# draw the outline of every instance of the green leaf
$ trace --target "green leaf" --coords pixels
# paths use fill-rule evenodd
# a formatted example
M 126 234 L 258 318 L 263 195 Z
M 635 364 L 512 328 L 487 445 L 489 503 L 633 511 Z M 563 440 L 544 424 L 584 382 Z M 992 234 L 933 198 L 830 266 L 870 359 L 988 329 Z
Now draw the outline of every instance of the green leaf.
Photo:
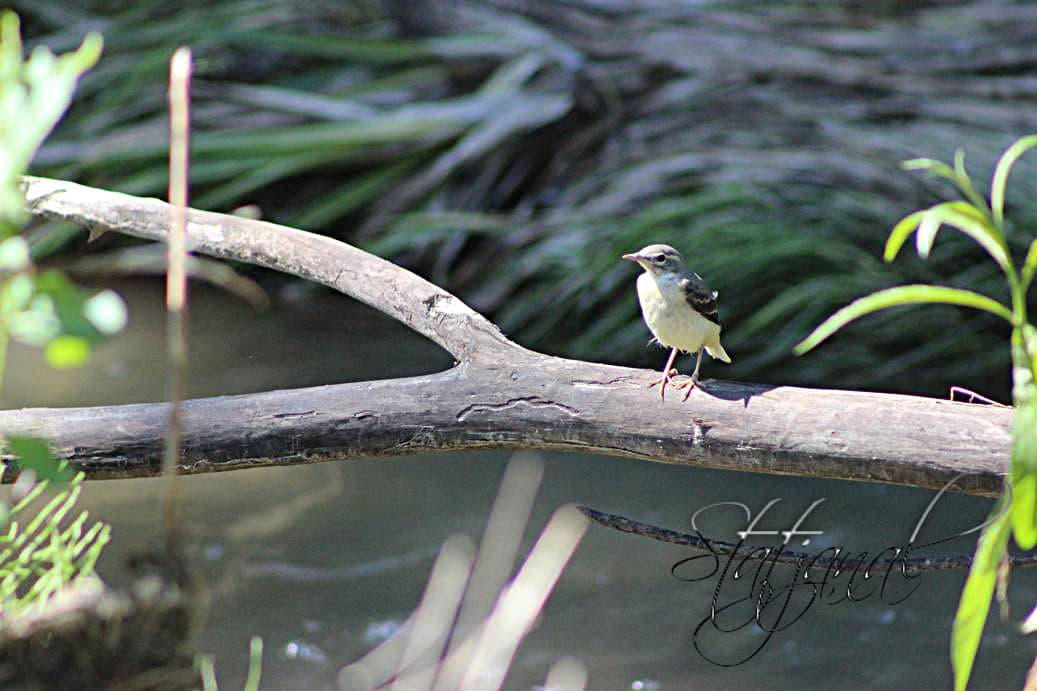
M 247 676 L 244 686 L 244 691 L 259 691 L 262 667 L 263 639 L 259 636 L 253 636 L 250 643 L 250 647 L 249 664 Z
M 1016 543 L 1027 551 L 1037 546 L 1037 393 L 1034 389 L 1033 374 L 1027 351 L 1023 346 L 1023 339 L 1028 336 L 1032 339 L 1032 327 L 1013 330 L 1013 377 L 1015 408 L 1013 423 L 1011 466 L 1012 497 L 1011 516 L 1012 528 Z
M 924 170 L 935 176 L 944 178 L 952 182 L 969 202 L 985 213 L 986 202 L 976 191 L 965 169 L 965 157 L 964 150 L 958 149 L 955 153 L 953 169 L 946 164 L 938 160 L 923 158 L 909 160 L 902 163 L 902 167 L 906 170 Z
M 992 522 L 981 533 L 973 560 L 954 621 L 951 645 L 951 658 L 954 675 L 954 691 L 965 691 L 967 686 L 988 614 L 996 582 L 998 566 L 1005 553 L 1010 532 L 1009 516 L 1006 511 Z M 1005 499 L 1003 495 L 992 512 L 992 516 L 1003 510 Z
M 91 350 L 89 342 L 83 338 L 75 336 L 58 336 L 47 344 L 45 350 L 45 356 L 50 366 L 56 369 L 67 369 L 82 366 L 89 358 Z
M 20 468 L 33 470 L 39 480 L 66 483 L 72 480 L 74 473 L 68 465 L 55 457 L 44 440 L 32 437 L 16 436 L 6 436 L 7 447 L 15 456 Z
M 121 331 L 127 323 L 127 310 L 124 300 L 114 291 L 106 288 L 87 300 L 83 306 L 83 314 L 88 321 L 102 333 L 110 335 Z
M 1021 634 L 1031 634 L 1037 631 L 1037 607 L 1035 607 L 1020 627 Z
M 1034 276 L 1035 271 L 1037 271 L 1037 239 L 1031 242 L 1026 256 L 1021 276 L 1021 281 L 1022 291 L 1025 293 Z
M 958 180 L 958 184 L 959 188 L 965 197 L 972 205 L 983 213 L 984 217 L 989 217 L 989 213 L 986 200 L 976 191 L 965 169 L 965 150 L 958 148 L 955 153 L 954 164 L 954 170 Z
M 879 291 L 857 300 L 838 311 L 822 323 L 805 339 L 794 348 L 794 353 L 799 356 L 809 351 L 847 324 L 865 315 L 894 306 L 923 303 L 948 304 L 970 307 L 986 311 L 1012 322 L 1012 312 L 998 302 L 988 297 L 971 291 L 932 285 L 906 285 Z
M 986 250 L 1006 273 L 1013 271 L 1010 254 L 1002 234 L 991 222 L 984 212 L 973 205 L 962 201 L 941 203 L 925 210 L 915 212 L 905 217 L 894 226 L 887 241 L 883 258 L 888 262 L 894 259 L 909 236 L 917 231 L 917 249 L 919 256 L 926 259 L 940 227 L 945 224 L 954 227 L 972 238 Z
M 35 288 L 33 278 L 30 274 L 20 273 L 11 277 L 0 286 L 0 319 L 6 320 L 18 312 L 27 308 L 33 299 Z
M 923 259 L 927 259 L 941 224 L 940 217 L 931 210 L 924 214 L 921 222 L 918 226 L 916 236 L 916 251 L 919 257 Z
M 76 52 L 57 57 L 44 47 L 37 47 L 26 61 L 23 57 L 18 16 L 7 10 L 0 12 L 0 151 L 5 152 L 0 158 L 0 219 L 5 220 L 4 229 L 19 225 L 24 217 L 24 203 L 18 177 L 24 174 L 37 150 L 68 107 L 79 76 L 96 62 L 101 52 L 102 39 L 98 34 L 88 35 Z
M 48 296 L 53 300 L 55 312 L 61 323 L 63 334 L 77 337 L 95 342 L 101 339 L 100 330 L 84 315 L 87 300 L 85 291 L 77 287 L 62 273 L 51 270 L 40 274 L 36 280 L 37 292 Z
M 1016 542 L 1023 550 L 1032 550 L 1037 543 L 1037 472 L 1025 473 L 1015 471 L 1017 453 L 1013 453 L 1013 469 L 1012 480 L 1013 502 L 1011 512 L 1013 534 Z
M 1012 396 L 1014 405 L 1018 408 L 1026 408 L 1032 400 L 1037 400 L 1037 383 L 1034 378 L 1037 373 L 1037 329 L 1028 323 L 1013 329 L 1011 341 L 1012 365 Z
M 918 253 L 922 258 L 926 258 L 939 227 L 944 224 L 952 226 L 972 238 L 986 250 L 1006 273 L 1014 271 L 1008 248 L 999 230 L 991 224 L 981 211 L 967 202 L 957 201 L 938 204 L 927 210 L 918 230 L 919 236 L 923 235 L 923 230 L 931 235 L 925 239 L 928 244 L 923 248 L 923 239 L 919 239 Z M 923 229 L 928 224 L 932 227 Z
M 956 176 L 960 179 L 968 179 L 965 167 L 965 154 L 964 149 L 959 148 L 955 150 L 954 165 L 954 171 Z
M 945 163 L 935 159 L 921 158 L 907 160 L 902 162 L 901 167 L 905 170 L 924 170 L 934 176 L 944 178 L 957 184 L 957 177 L 953 169 Z
M 9 272 L 21 271 L 25 269 L 29 266 L 30 258 L 30 252 L 29 245 L 23 237 L 19 236 L 13 236 L 0 242 L 0 271 Z
M 61 323 L 54 308 L 53 300 L 48 295 L 36 295 L 28 307 L 11 315 L 8 321 L 8 331 L 11 336 L 20 342 L 37 347 L 43 347 L 52 339 L 61 333 Z M 23 275 L 31 285 L 31 277 L 27 275 Z
M 923 210 L 914 212 L 903 218 L 895 225 L 890 234 L 885 247 L 884 254 L 884 260 L 888 262 L 892 261 L 898 255 L 899 251 L 910 235 L 915 232 L 927 212 Z
M 991 207 L 994 219 L 999 227 L 1003 226 L 1003 214 L 1005 198 L 1005 191 L 1008 177 L 1014 163 L 1027 151 L 1037 145 L 1037 135 L 1029 135 L 1018 140 L 1008 148 L 997 163 L 991 183 Z

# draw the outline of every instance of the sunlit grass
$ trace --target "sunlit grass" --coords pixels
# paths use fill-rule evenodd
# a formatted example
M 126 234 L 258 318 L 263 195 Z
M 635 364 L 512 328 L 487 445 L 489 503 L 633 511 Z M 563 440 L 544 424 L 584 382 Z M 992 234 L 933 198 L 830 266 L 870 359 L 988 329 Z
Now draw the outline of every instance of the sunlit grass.
M 40 612 L 55 595 L 70 587 L 96 579 L 94 568 L 102 550 L 110 538 L 110 527 L 100 522 L 89 523 L 89 514 L 83 510 L 73 517 L 73 510 L 82 488 L 83 473 L 79 473 L 67 484 L 58 484 L 57 490 L 48 492 L 51 482 L 45 481 L 30 487 L 4 517 L 3 531 L 0 535 L 0 618 L 17 615 L 31 608 Z

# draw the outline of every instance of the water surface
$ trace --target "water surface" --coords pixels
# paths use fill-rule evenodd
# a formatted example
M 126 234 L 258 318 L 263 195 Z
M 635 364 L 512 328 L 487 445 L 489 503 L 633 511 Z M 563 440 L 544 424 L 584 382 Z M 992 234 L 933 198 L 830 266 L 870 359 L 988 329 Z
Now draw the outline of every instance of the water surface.
M 250 636 L 260 634 L 266 642 L 263 689 L 332 689 L 337 671 L 391 634 L 417 603 L 439 544 L 455 531 L 480 537 L 508 456 L 500 452 L 474 452 L 343 462 L 188 477 L 184 483 L 184 529 L 209 588 L 210 608 L 199 646 L 215 656 L 222 689 L 242 688 Z M 754 658 L 729 669 L 707 663 L 694 649 L 691 632 L 707 614 L 716 581 L 686 583 L 671 576 L 670 566 L 689 554 L 678 548 L 594 527 L 583 540 L 534 631 L 520 650 L 507 689 L 528 689 L 542 682 L 550 665 L 562 655 L 573 655 L 589 667 L 591 689 L 949 688 L 949 632 L 964 573 L 925 575 L 913 595 L 895 607 L 877 600 L 812 607 L 796 624 L 774 635 Z M 885 486 L 704 470 L 581 454 L 549 454 L 524 550 L 560 504 L 572 501 L 676 529 L 687 529 L 691 512 L 718 501 L 740 501 L 757 508 L 778 497 L 768 528 L 786 530 L 813 500 L 826 498 L 803 527 L 824 530 L 807 548 L 843 545 L 855 551 L 882 549 L 906 540 L 933 493 Z M 340 296 L 324 295 L 258 312 L 234 298 L 202 287 L 192 290 L 190 395 L 207 396 L 419 374 L 449 367 L 451 359 L 437 347 L 381 315 Z M 35 350 L 12 349 L 4 407 L 112 404 L 163 400 L 162 286 L 152 281 L 121 284 L 132 308 L 129 330 L 103 346 L 88 367 L 69 373 L 48 372 Z M 99 567 L 110 583 L 125 581 L 124 557 L 159 542 L 158 483 L 150 479 L 87 483 L 82 505 L 113 525 L 113 539 Z M 974 689 L 1020 688 L 1037 646 L 992 616 L 974 675 Z M 990 501 L 950 495 L 937 508 L 923 535 L 946 535 L 982 521 Z M 1037 572 L 1015 572 L 1010 589 L 1013 620 L 1018 621 L 1037 600 Z M 765 638 L 759 633 L 710 638 L 710 651 L 735 657 Z M 733 512 L 707 520 L 711 536 L 729 539 L 740 526 Z M 947 552 L 971 552 L 974 540 L 952 542 Z

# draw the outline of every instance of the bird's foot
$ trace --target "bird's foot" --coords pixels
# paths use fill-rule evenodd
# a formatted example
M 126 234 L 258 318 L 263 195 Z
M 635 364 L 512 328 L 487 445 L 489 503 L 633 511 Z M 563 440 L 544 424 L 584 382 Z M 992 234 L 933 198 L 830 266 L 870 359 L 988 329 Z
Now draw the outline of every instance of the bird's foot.
M 682 400 L 687 401 L 694 389 L 700 386 L 700 382 L 697 376 L 688 377 L 688 380 L 676 383 L 673 384 L 674 388 L 678 389 L 686 389 L 685 393 Z
M 677 376 L 678 372 L 676 368 L 672 368 L 668 372 L 664 373 L 662 377 L 649 383 L 646 388 L 652 388 L 657 385 L 660 385 L 660 390 L 661 398 L 665 401 L 665 393 L 666 387 L 669 383 L 675 387 L 679 385 L 673 383 L 673 378 Z

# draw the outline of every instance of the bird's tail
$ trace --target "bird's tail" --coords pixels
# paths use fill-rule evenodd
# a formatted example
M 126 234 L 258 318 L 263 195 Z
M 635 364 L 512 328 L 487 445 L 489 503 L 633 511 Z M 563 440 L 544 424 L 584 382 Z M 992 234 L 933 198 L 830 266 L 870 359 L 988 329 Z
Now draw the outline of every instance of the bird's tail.
M 726 363 L 731 363 L 731 359 L 722 346 L 719 339 L 719 334 L 711 342 L 705 345 L 706 350 L 712 358 L 719 360 Z

